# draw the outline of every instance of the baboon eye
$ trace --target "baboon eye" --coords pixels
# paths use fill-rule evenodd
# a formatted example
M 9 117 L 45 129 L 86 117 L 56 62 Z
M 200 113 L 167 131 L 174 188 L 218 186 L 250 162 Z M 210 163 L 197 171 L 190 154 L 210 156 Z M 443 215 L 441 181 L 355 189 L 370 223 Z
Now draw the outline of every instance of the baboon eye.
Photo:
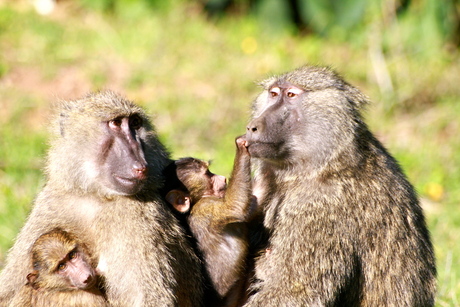
M 76 251 L 71 251 L 68 256 L 70 260 L 75 259 L 77 254 Z
M 109 126 L 112 128 L 117 128 L 121 126 L 122 124 L 122 118 L 116 118 L 114 119 L 109 121 Z
M 288 90 L 286 94 L 288 97 L 292 98 L 302 93 L 303 91 L 303 90 L 296 88 L 292 88 L 288 89 Z
M 65 263 L 62 263 L 58 265 L 58 270 L 61 271 L 65 270 L 67 266 L 66 265 Z
M 140 116 L 136 115 L 135 115 L 130 118 L 130 126 L 131 128 L 136 130 L 140 128 L 142 126 L 143 122 L 142 118 Z
M 281 91 L 279 87 L 272 87 L 274 88 L 270 89 L 270 92 L 269 92 L 272 97 L 275 97 L 279 95 Z

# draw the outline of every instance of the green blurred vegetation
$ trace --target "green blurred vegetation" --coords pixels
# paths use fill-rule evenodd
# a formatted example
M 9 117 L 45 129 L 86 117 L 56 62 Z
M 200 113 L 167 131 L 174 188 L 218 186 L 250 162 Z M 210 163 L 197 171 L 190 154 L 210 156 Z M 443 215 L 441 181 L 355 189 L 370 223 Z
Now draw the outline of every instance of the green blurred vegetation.
M 0 0 L 0 265 L 26 217 L 35 196 L 44 183 L 42 171 L 47 144 L 47 123 L 50 105 L 58 99 L 74 99 L 91 90 L 110 88 L 122 93 L 148 110 L 163 140 L 175 157 L 190 156 L 213 160 L 212 171 L 229 176 L 233 161 L 235 136 L 245 133 L 251 102 L 259 90 L 257 82 L 272 74 L 282 73 L 307 63 L 331 65 L 351 83 L 362 89 L 374 101 L 365 114 L 370 127 L 401 163 L 422 198 L 438 261 L 439 279 L 438 306 L 458 306 L 460 298 L 460 193 L 460 98 L 459 25 L 459 0 L 419 0 L 405 1 L 389 0 L 301 1 L 296 16 L 287 4 L 296 1 L 258 0 L 211 1 L 115 0 L 60 0 L 51 14 L 40 16 L 28 1 Z

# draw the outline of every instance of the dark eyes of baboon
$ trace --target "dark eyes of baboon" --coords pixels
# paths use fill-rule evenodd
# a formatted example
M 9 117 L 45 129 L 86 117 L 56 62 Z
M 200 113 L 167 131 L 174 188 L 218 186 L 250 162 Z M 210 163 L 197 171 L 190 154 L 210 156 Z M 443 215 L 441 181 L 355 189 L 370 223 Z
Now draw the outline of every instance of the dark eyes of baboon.
M 109 126 L 112 128 L 117 128 L 121 126 L 122 124 L 122 118 L 118 118 L 114 119 L 110 121 L 109 122 Z
M 71 251 L 69 254 L 69 259 L 71 260 L 76 258 L 76 251 Z
M 130 117 L 129 124 L 131 128 L 136 130 L 140 128 L 142 126 L 143 122 L 141 117 L 137 115 L 133 115 L 135 116 Z
M 139 129 L 142 126 L 143 122 L 142 118 L 138 115 L 134 115 L 129 118 L 129 127 L 135 130 Z M 119 117 L 109 121 L 109 126 L 113 129 L 117 129 L 122 126 L 123 121 L 123 117 Z
M 66 268 L 66 264 L 64 263 L 60 263 L 58 266 L 58 271 L 64 271 Z
M 288 88 L 285 93 L 286 93 L 285 95 L 290 98 L 294 98 L 295 97 L 303 92 L 303 90 L 293 87 L 295 88 Z M 282 90 L 282 88 L 278 87 L 272 87 L 269 92 L 272 97 L 276 97 L 280 95 Z
M 272 88 L 270 91 L 270 95 L 273 97 L 275 97 L 279 95 L 281 91 L 280 88 L 276 87 Z
M 65 271 L 67 267 L 67 261 L 71 261 L 77 258 L 77 252 L 78 251 L 74 250 L 68 253 L 68 254 L 61 263 L 60 262 L 57 268 L 58 271 L 61 272 Z

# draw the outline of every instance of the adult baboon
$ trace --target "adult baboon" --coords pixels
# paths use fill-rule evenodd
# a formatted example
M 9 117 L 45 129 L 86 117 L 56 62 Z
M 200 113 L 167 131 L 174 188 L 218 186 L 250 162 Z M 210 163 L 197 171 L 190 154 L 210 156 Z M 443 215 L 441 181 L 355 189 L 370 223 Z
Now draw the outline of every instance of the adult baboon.
M 6 266 L 0 277 L 0 306 L 6 305 L 21 286 L 30 262 L 29 250 L 33 243 L 40 235 L 58 227 L 73 234 L 88 245 L 98 262 L 98 270 L 105 276 L 107 297 L 112 306 L 195 306 L 200 304 L 202 291 L 200 265 L 180 225 L 158 192 L 163 182 L 162 169 L 170 162 L 169 155 L 159 141 L 153 128 L 144 112 L 138 106 L 110 91 L 105 92 L 91 94 L 79 100 L 63 102 L 58 106 L 53 127 L 54 137 L 51 142 L 46 169 L 48 178 L 45 186 L 38 196 L 31 213 L 7 258 Z
M 245 140 L 241 137 L 236 139 L 237 150 L 233 169 L 229 184 L 227 189 L 225 177 L 214 174 L 209 171 L 209 163 L 193 158 L 183 158 L 176 161 L 173 166 L 174 173 L 168 177 L 176 175 L 181 184 L 177 182 L 166 195 L 166 200 L 172 204 L 175 210 L 186 215 L 187 222 L 191 232 L 197 240 L 199 250 L 203 257 L 206 270 L 212 285 L 218 295 L 218 301 L 213 305 L 236 306 L 243 295 L 247 274 L 246 261 L 248 253 L 247 221 L 251 212 L 251 178 L 250 159 Z
M 59 306 L 66 307 L 108 307 L 103 291 L 100 287 L 100 278 L 96 271 L 94 262 L 85 245 L 70 234 L 60 229 L 55 229 L 42 235 L 36 240 L 31 249 L 31 253 L 32 261 L 29 274 L 23 279 L 27 281 L 13 298 L 10 307 L 30 307 L 28 306 L 41 307 Z
M 367 128 L 359 111 L 368 102 L 363 94 L 328 68 L 306 66 L 280 76 L 271 78 L 263 82 L 264 89 L 254 103 L 253 118 L 247 128 L 248 148 L 256 168 L 254 192 L 265 212 L 264 224 L 270 235 L 266 253 L 256 260 L 255 274 L 258 281 L 252 284 L 253 294 L 246 306 L 433 306 L 435 297 L 436 271 L 433 250 L 422 211 L 413 188 L 403 174 L 397 162 Z

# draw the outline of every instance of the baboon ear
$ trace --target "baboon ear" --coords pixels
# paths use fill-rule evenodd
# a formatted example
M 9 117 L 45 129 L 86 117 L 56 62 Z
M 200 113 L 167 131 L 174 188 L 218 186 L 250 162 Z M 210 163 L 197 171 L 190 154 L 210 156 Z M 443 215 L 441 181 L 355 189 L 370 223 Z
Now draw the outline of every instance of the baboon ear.
M 365 95 L 356 88 L 348 84 L 345 85 L 346 90 L 344 91 L 344 95 L 347 97 L 348 101 L 354 105 L 359 109 L 365 108 L 369 103 L 369 100 L 366 95 Z
M 165 198 L 174 208 L 177 211 L 181 213 L 185 213 L 189 211 L 191 206 L 190 195 L 187 193 L 183 191 L 174 189 L 168 192 Z
M 27 284 L 31 286 L 32 288 L 37 289 L 38 289 L 38 287 L 35 283 L 35 282 L 38 277 L 38 271 L 34 270 L 32 272 L 27 275 Z

